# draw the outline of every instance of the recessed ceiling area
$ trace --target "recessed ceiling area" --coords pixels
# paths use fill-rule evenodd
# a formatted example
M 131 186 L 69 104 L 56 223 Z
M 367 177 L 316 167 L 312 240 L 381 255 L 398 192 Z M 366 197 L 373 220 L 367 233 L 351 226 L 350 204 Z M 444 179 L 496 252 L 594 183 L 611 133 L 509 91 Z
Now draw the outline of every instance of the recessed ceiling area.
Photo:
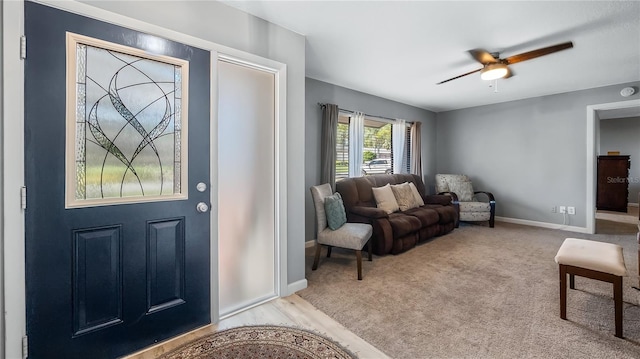
M 229 5 L 306 36 L 306 76 L 340 86 L 437 112 L 625 83 L 640 81 L 640 2 L 636 1 L 408 1 L 222 1 Z M 492 82 L 481 80 L 478 73 L 439 85 L 435 83 L 479 68 L 480 64 L 469 55 L 468 51 L 479 48 L 499 53 L 502 58 L 569 41 L 573 42 L 573 48 L 509 66 L 516 76 L 499 80 L 497 90 Z

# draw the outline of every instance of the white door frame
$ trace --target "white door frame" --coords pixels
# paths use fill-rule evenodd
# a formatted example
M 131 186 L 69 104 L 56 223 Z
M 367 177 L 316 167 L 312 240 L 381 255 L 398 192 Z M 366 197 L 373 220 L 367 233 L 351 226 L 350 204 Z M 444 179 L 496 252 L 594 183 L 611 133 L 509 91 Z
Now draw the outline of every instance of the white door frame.
M 0 331 L 0 357 L 9 358 L 22 358 L 22 337 L 26 335 L 25 256 L 25 242 L 24 213 L 20 206 L 20 189 L 24 184 L 24 65 L 20 57 L 20 38 L 24 33 L 24 0 L 2 1 L 2 93 L 2 157 L 3 161 L 2 176 L 2 256 L 1 261 L 3 293 L 0 303 L 5 314 Z M 276 230 L 278 237 L 278 271 L 279 295 L 288 294 L 287 273 L 286 170 L 286 76 L 287 68 L 285 64 L 151 24 L 71 0 L 38 0 L 38 2 L 52 7 L 172 40 L 210 51 L 211 55 L 211 137 L 210 153 L 212 161 L 211 172 L 211 243 L 211 319 L 213 324 L 219 321 L 217 265 L 218 231 L 217 184 L 214 180 L 218 174 L 213 161 L 217 161 L 218 156 L 216 143 L 218 131 L 217 122 L 217 76 L 215 69 L 219 56 L 230 56 L 274 71 L 276 79 L 276 121 L 278 125 L 276 136 Z
M 586 131 L 587 135 L 586 158 L 587 162 L 586 185 L 586 231 L 591 234 L 595 233 L 596 192 L 597 180 L 596 162 L 598 153 L 596 148 L 599 144 L 599 119 L 597 115 L 597 111 L 602 110 L 618 109 L 623 108 L 636 107 L 640 106 L 640 99 L 632 100 L 609 103 L 591 105 L 587 106 L 586 112 L 587 116 L 587 125 Z

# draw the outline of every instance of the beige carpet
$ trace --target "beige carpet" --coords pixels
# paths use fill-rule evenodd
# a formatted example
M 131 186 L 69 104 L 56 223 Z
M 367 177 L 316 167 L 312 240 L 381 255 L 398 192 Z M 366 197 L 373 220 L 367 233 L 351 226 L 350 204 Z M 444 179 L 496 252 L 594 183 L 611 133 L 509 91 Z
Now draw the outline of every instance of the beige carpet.
M 364 339 L 393 358 L 640 358 L 640 309 L 638 305 L 639 292 L 630 287 L 638 285 L 637 265 L 637 246 L 634 234 L 590 235 L 502 223 L 497 223 L 494 229 L 483 226 L 465 224 L 448 235 L 420 244 L 416 248 L 396 256 L 375 257 L 373 262 L 363 261 L 363 281 L 357 281 L 354 252 L 335 249 L 330 259 L 322 257 L 318 270 L 311 271 L 313 248 L 309 248 L 306 255 L 308 288 L 297 293 L 302 297 Z M 626 265 L 631 275 L 624 280 L 624 339 L 614 338 L 614 313 L 611 284 L 576 277 L 577 290 L 570 290 L 568 296 L 568 322 L 559 318 L 558 270 L 553 258 L 565 237 L 585 238 L 620 244 L 624 247 Z

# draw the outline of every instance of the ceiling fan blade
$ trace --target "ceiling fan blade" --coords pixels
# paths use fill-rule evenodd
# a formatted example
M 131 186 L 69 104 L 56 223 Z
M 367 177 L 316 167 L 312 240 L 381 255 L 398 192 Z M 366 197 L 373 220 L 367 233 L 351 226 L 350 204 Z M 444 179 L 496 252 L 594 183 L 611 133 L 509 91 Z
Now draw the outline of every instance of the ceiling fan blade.
M 478 69 L 455 77 L 442 81 L 436 84 L 437 85 L 439 85 L 453 80 L 472 74 L 480 71 L 483 69 Z
M 509 57 L 503 60 L 504 63 L 509 64 L 513 64 L 546 55 L 574 47 L 572 42 L 567 42 L 552 46 L 538 49 Z
M 474 49 L 468 51 L 469 53 L 475 60 L 484 65 L 491 63 L 495 63 L 499 61 L 492 55 L 490 53 L 483 49 Z

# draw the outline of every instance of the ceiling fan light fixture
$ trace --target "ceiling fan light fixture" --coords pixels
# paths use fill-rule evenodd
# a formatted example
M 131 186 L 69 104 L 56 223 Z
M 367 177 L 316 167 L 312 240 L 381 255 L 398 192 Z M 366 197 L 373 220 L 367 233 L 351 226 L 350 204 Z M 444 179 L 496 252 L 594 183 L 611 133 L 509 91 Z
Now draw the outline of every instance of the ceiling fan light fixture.
M 489 81 L 505 77 L 508 73 L 508 69 L 506 65 L 502 63 L 491 63 L 493 64 L 488 64 L 484 66 L 484 67 L 481 71 L 481 79 Z

